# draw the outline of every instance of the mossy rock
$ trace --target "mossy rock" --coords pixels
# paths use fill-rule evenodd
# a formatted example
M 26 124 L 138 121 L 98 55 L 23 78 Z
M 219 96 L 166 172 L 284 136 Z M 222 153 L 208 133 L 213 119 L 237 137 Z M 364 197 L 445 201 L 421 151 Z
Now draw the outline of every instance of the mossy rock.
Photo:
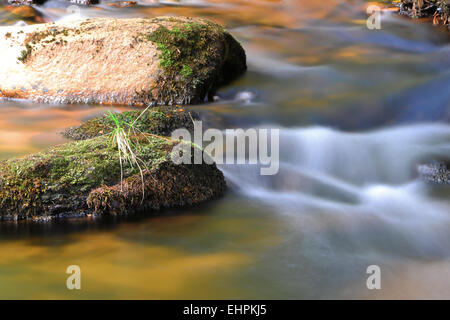
M 151 108 L 143 112 L 136 110 L 119 113 L 114 113 L 114 115 L 119 121 L 127 126 L 133 125 L 136 132 L 153 134 L 163 136 L 170 136 L 173 131 L 179 128 L 184 128 L 190 131 L 193 131 L 193 121 L 199 119 L 197 112 L 187 111 L 180 107 L 168 107 L 157 107 Z M 115 129 L 115 124 L 109 113 L 105 115 L 91 119 L 83 123 L 79 126 L 70 128 L 64 131 L 63 135 L 68 138 L 75 140 L 83 140 L 92 138 L 111 133 Z
M 156 104 L 185 104 L 202 102 L 207 97 L 210 101 L 218 86 L 228 82 L 246 71 L 246 54 L 240 44 L 221 26 L 208 20 L 199 20 L 184 18 L 164 17 L 153 20 L 162 23 L 157 29 L 143 35 L 144 39 L 156 43 L 159 51 L 159 64 L 163 72 L 158 76 L 157 87 L 159 94 Z
M 135 18 L 129 19 L 98 18 L 76 21 L 67 21 L 20 27 L 0 27 L 0 56 L 3 62 L 0 66 L 0 97 L 29 99 L 34 101 L 67 104 L 78 103 L 143 106 L 195 104 L 210 100 L 219 87 L 241 75 L 246 71 L 246 56 L 243 48 L 222 26 L 204 19 L 181 17 L 161 17 L 150 19 Z
M 69 143 L 54 147 L 42 152 L 24 157 L 0 162 L 0 218 L 4 220 L 31 219 L 46 219 L 56 217 L 84 216 L 91 214 L 114 214 L 133 213 L 164 208 L 191 205 L 219 197 L 224 191 L 226 187 L 223 175 L 216 166 L 207 164 L 177 165 L 171 161 L 171 150 L 177 142 L 167 138 L 144 134 L 140 134 L 132 137 L 133 143 L 137 146 L 136 152 L 141 160 L 142 171 L 125 163 L 121 172 L 118 150 L 112 143 L 108 134 L 91 139 Z M 197 153 L 203 151 L 195 149 Z

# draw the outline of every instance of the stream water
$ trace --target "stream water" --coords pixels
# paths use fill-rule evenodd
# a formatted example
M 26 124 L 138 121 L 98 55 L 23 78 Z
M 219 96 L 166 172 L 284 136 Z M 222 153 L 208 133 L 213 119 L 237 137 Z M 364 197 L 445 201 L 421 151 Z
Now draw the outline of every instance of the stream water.
M 225 198 L 186 210 L 167 210 L 156 216 L 149 215 L 47 222 L 9 222 L 0 224 L 0 298 L 152 298 L 156 299 L 245 298 L 253 299 L 350 298 L 450 298 L 450 188 L 426 185 L 417 178 L 417 164 L 435 159 L 450 159 L 450 56 L 449 33 L 444 29 L 402 17 L 391 11 L 383 12 L 380 31 L 366 28 L 366 1 L 338 0 L 275 0 L 187 1 L 141 1 L 137 7 L 116 9 L 105 4 L 80 10 L 82 17 L 106 16 L 123 17 L 182 15 L 206 17 L 223 24 L 241 41 L 247 52 L 249 69 L 245 75 L 220 91 L 216 103 L 187 107 L 198 112 L 208 125 L 217 128 L 280 127 L 280 172 L 274 176 L 261 176 L 256 165 L 220 165 L 230 187 Z M 79 105 L 63 106 L 37 104 L 21 101 L 1 101 L 0 106 L 0 159 L 26 154 L 66 141 L 57 132 L 105 112 L 104 107 Z M 44 18 L 54 21 L 73 18 L 74 9 L 67 10 L 69 4 L 53 0 L 37 8 Z M 82 269 L 82 290 L 66 290 L 66 267 L 75 264 Z M 378 265 L 381 270 L 381 290 L 367 290 L 368 265 Z M 0 8 L 0 18 L 11 25 L 18 21 Z

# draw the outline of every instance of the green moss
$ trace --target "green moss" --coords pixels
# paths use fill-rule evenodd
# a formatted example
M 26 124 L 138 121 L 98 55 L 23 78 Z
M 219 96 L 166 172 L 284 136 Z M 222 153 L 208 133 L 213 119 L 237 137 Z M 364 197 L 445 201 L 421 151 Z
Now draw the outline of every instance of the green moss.
M 33 49 L 31 45 L 27 43 L 26 46 L 25 44 L 26 49 L 21 51 L 21 54 L 17 59 L 23 63 L 25 63 L 28 58 L 31 54 Z
M 25 63 L 28 58 L 33 50 L 33 46 L 40 45 L 44 48 L 44 43 L 54 43 L 58 45 L 61 44 L 67 44 L 66 40 L 61 37 L 69 35 L 69 31 L 74 31 L 64 28 L 52 28 L 52 29 L 44 31 L 35 32 L 29 33 L 26 36 L 24 43 L 26 49 L 21 51 L 21 55 L 17 59 L 22 62 Z M 18 32 L 20 33 L 24 31 Z
M 183 67 L 180 72 L 180 74 L 184 76 L 184 77 L 188 77 L 192 75 L 193 73 L 193 71 L 191 67 L 187 65 L 183 65 Z
M 183 76 L 191 76 L 193 68 L 200 69 L 206 65 L 207 61 L 203 56 L 209 44 L 205 40 L 210 37 L 215 37 L 220 36 L 214 28 L 207 29 L 204 25 L 195 22 L 193 23 L 184 23 L 171 29 L 161 26 L 155 31 L 147 35 L 147 40 L 157 43 L 158 48 L 161 52 L 160 57 L 160 66 L 170 73 L 178 73 L 188 68 L 192 71 L 188 74 L 184 73 Z M 207 30 L 213 34 L 206 34 Z M 201 65 L 194 65 L 195 61 Z
M 202 102 L 206 97 L 211 98 L 217 87 L 225 83 L 244 72 L 246 68 L 246 59 L 244 50 L 234 38 L 219 25 L 209 21 L 184 18 L 156 18 L 152 22 L 160 24 L 156 30 L 143 35 L 144 39 L 155 43 L 159 52 L 159 64 L 163 71 L 157 79 L 157 94 L 154 98 L 154 103 L 170 105 L 177 104 L 185 104 Z
M 173 55 L 171 50 L 168 46 L 164 44 L 158 43 L 158 47 L 157 47 L 161 52 L 160 57 L 159 55 L 160 61 L 160 66 L 164 68 L 168 69 L 174 66 L 175 63 L 174 62 L 172 59 L 172 55 Z

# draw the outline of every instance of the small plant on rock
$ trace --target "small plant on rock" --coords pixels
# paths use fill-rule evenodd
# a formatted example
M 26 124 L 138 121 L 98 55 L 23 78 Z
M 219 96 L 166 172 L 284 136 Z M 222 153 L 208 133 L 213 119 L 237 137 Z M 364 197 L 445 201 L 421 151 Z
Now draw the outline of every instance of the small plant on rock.
M 142 202 L 145 196 L 143 166 L 145 169 L 145 163 L 137 154 L 139 147 L 139 143 L 136 141 L 134 144 L 132 140 L 132 134 L 136 135 L 136 129 L 134 126 L 136 120 L 130 124 L 125 121 L 121 120 L 117 117 L 110 111 L 109 111 L 108 115 L 114 123 L 115 127 L 109 135 L 111 136 L 111 140 L 112 144 L 116 146 L 119 154 L 120 167 L 121 171 L 121 191 L 123 191 L 123 168 L 124 164 L 128 162 L 131 168 L 137 167 L 141 176 L 142 184 Z

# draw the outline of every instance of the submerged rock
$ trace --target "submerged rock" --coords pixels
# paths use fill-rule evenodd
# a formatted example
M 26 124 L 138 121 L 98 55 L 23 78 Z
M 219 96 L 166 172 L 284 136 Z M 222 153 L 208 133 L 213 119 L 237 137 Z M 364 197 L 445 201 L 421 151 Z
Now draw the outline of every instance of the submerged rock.
M 438 184 L 450 184 L 450 170 L 446 164 L 437 162 L 433 163 L 423 164 L 418 166 L 418 171 L 421 178 L 423 180 L 426 182 Z
M 137 5 L 137 2 L 135 1 L 116 1 L 114 2 L 108 2 L 107 5 L 112 7 L 121 8 L 133 7 Z
M 170 154 L 173 146 L 179 142 L 163 137 L 141 134 L 130 137 L 137 150 L 141 171 L 136 165 L 132 167 L 124 161 L 122 172 L 118 151 L 108 134 L 91 139 L 64 144 L 39 153 L 20 158 L 0 162 L 0 218 L 5 220 L 30 218 L 35 219 L 46 219 L 54 217 L 70 217 L 91 214 L 115 214 L 132 213 L 162 208 L 191 205 L 219 197 L 224 191 L 226 186 L 223 175 L 215 165 L 199 164 L 187 164 L 177 165 L 172 162 Z M 195 152 L 202 152 L 197 148 Z
M 24 25 L 36 23 L 43 23 L 49 21 L 41 13 L 31 6 L 26 5 L 16 6 L 5 5 L 3 8 L 6 12 L 6 17 L 2 18 L 0 22 L 8 24 L 19 21 L 23 21 Z
M 8 98 L 23 98 L 41 102 L 119 104 L 126 105 L 166 105 L 196 103 L 202 102 L 207 98 L 212 99 L 214 92 L 218 87 L 240 75 L 246 70 L 246 59 L 245 52 L 237 41 L 219 25 L 203 19 L 176 17 L 163 17 L 151 19 L 122 19 L 100 18 L 71 22 L 62 22 L 20 27 L 0 27 L 0 96 Z

